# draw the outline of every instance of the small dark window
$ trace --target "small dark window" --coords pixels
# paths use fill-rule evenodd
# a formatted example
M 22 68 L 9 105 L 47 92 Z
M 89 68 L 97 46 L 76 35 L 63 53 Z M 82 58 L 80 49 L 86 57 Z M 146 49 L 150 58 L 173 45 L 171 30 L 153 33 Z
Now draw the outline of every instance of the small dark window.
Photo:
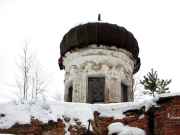
M 67 102 L 72 102 L 72 97 L 73 87 L 71 85 L 68 90 L 68 98 Z
M 103 77 L 89 77 L 88 80 L 88 103 L 91 103 L 104 102 L 104 96 L 105 82 L 105 78 Z
M 126 84 L 122 83 L 121 84 L 121 88 L 122 98 L 122 102 L 127 102 L 128 100 L 128 86 Z
M 118 135 L 118 133 L 112 133 L 112 135 Z

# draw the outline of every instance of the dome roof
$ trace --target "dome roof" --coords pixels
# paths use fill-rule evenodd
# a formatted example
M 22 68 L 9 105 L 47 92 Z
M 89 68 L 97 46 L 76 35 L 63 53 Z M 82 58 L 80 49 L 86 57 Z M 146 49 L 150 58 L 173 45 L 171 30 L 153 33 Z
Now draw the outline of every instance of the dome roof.
M 83 48 L 93 44 L 109 46 L 115 46 L 115 47 L 124 49 L 132 53 L 132 54 L 136 61 L 135 70 L 134 72 L 137 72 L 139 70 L 140 64 L 140 59 L 138 58 L 139 50 L 138 44 L 132 33 L 128 31 L 123 27 L 121 27 L 115 24 L 111 24 L 107 23 L 95 22 L 97 23 L 89 23 L 77 26 L 73 28 L 68 32 L 65 34 L 60 44 L 60 48 L 61 56 L 64 56 L 66 52 L 67 52 L 75 48 Z M 62 70 L 63 62 L 59 63 L 60 67 Z

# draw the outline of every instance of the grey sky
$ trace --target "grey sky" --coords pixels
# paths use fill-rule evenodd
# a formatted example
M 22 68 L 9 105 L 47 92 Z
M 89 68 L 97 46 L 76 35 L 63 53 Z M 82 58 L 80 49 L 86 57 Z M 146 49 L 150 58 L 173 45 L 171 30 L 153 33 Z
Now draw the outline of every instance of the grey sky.
M 179 19 L 180 11 L 180 3 L 176 0 L 138 0 L 134 1 L 130 0 L 116 0 L 112 1 L 102 0 L 93 0 L 89 1 L 85 0 L 32 0 L 0 0 L 0 77 L 0 102 L 13 97 L 16 90 L 14 86 L 15 82 L 15 75 L 17 71 L 15 62 L 25 41 L 28 41 L 30 46 L 37 54 L 39 60 L 45 69 L 50 74 L 51 82 L 48 89 L 48 94 L 52 96 L 58 92 L 63 94 L 63 79 L 64 72 L 59 70 L 57 62 L 59 55 L 59 44 L 64 34 L 71 28 L 76 25 L 90 21 L 97 21 L 98 12 L 102 14 L 102 20 L 108 22 L 117 24 L 126 28 L 134 34 L 138 41 L 140 49 L 140 56 L 142 63 L 140 70 L 135 77 L 140 78 L 152 68 L 155 68 L 159 73 L 160 77 L 168 78 L 172 78 L 171 90 L 177 92 L 179 89 L 179 85 L 180 65 L 178 60 L 180 57 L 179 49 L 180 39 L 180 17 Z

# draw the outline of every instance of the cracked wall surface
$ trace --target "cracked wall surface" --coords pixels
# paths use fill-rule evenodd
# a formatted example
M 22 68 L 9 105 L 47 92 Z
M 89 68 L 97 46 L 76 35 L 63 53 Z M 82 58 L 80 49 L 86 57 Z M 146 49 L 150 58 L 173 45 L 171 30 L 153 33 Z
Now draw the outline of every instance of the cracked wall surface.
M 122 49 L 118 49 L 114 47 L 108 47 L 102 46 L 98 47 L 95 45 L 93 45 L 86 48 L 81 49 L 77 49 L 67 53 L 66 54 L 64 58 L 65 72 L 66 70 L 65 77 L 65 99 L 67 102 L 68 94 L 68 87 L 73 86 L 72 102 L 87 102 L 88 93 L 87 84 L 88 77 L 105 77 L 105 102 L 121 102 L 122 100 L 121 89 L 121 83 L 127 84 L 128 88 L 128 101 L 132 101 L 133 99 L 132 89 L 133 85 L 133 78 L 134 60 L 131 53 Z

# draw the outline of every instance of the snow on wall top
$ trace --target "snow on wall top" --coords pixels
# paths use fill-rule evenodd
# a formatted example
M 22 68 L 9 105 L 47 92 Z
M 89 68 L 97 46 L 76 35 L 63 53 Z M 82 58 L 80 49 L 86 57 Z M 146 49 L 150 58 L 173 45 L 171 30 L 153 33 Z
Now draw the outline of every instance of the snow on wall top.
M 36 118 L 39 120 L 45 123 L 46 123 L 50 120 L 54 120 L 55 122 L 58 118 L 62 118 L 64 116 L 71 118 L 71 119 L 70 123 L 73 124 L 74 123 L 73 118 L 77 118 L 86 126 L 88 125 L 88 121 L 89 119 L 93 119 L 93 112 L 96 111 L 100 112 L 102 116 L 112 116 L 115 118 L 120 118 L 124 117 L 123 112 L 124 112 L 131 109 L 139 109 L 144 106 L 145 106 L 146 110 L 147 110 L 156 103 L 152 100 L 144 100 L 146 101 L 136 102 L 117 103 L 103 104 L 96 104 L 76 103 L 70 103 L 64 102 L 62 103 L 58 102 L 38 101 L 34 103 L 18 104 L 14 102 L 3 104 L 0 105 L 1 110 L 0 111 L 0 129 L 9 128 L 12 126 L 16 123 L 22 124 L 26 124 L 30 123 L 31 116 L 32 117 Z
M 180 92 L 175 92 L 177 93 L 167 93 L 159 95 L 159 98 L 171 97 L 176 96 L 180 96 Z
M 144 130 L 143 130 L 139 128 L 126 126 L 119 122 L 117 122 L 110 124 L 108 127 L 108 132 L 109 130 L 108 135 L 118 134 L 116 135 L 145 135 L 145 134 Z

